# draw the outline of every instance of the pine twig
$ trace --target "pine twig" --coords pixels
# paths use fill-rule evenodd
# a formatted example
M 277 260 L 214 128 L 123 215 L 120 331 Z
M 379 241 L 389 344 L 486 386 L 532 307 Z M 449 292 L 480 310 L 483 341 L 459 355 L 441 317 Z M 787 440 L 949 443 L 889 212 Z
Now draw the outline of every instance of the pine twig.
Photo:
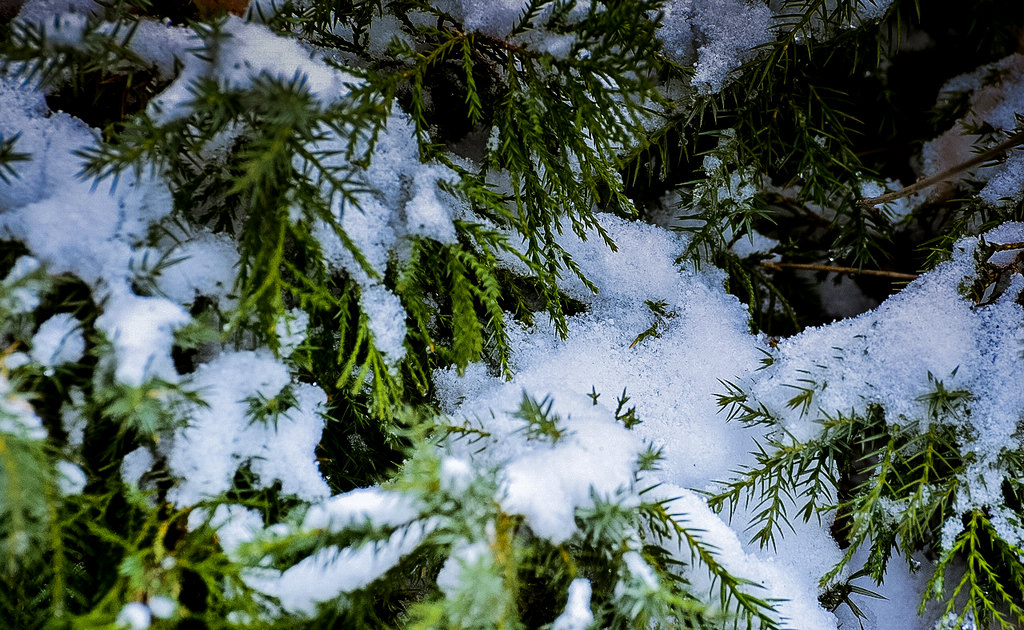
M 872 207 L 906 197 L 918 191 L 949 179 L 958 174 L 997 157 L 1017 146 L 1024 144 L 1024 130 L 1012 136 L 998 145 L 980 153 L 971 158 L 940 173 L 919 180 L 913 184 L 896 191 L 879 196 L 860 200 L 856 203 L 863 206 Z
M 919 276 L 915 274 L 883 270 L 863 269 L 830 265 L 818 264 L 790 263 L 783 263 L 764 262 L 760 263 L 763 267 L 777 271 L 785 269 L 792 269 L 855 274 L 885 277 L 900 280 L 913 280 Z

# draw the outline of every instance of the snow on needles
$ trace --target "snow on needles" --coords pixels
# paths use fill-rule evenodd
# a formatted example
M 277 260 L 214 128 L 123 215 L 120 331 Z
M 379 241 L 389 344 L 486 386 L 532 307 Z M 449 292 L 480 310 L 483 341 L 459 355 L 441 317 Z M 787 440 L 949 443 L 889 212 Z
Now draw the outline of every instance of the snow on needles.
M 774 39 L 772 28 L 773 14 L 767 5 L 739 0 L 673 0 L 664 7 L 665 17 L 658 34 L 665 44 L 667 54 L 684 63 L 693 63 L 696 71 L 692 82 L 702 93 L 715 93 L 721 91 L 730 73 L 757 55 L 755 48 Z
M 35 361 L 48 368 L 62 364 L 77 361 L 85 351 L 85 341 L 79 328 L 80 322 L 68 313 L 61 313 L 52 317 L 42 324 L 32 340 L 31 356 Z
M 779 343 L 772 366 L 752 377 L 751 392 L 774 416 L 780 418 L 793 438 L 804 442 L 817 438 L 823 427 L 816 421 L 826 414 L 864 415 L 869 405 L 879 405 L 885 410 L 887 423 L 927 430 L 932 419 L 925 396 L 936 389 L 933 380 L 941 381 L 947 391 L 985 392 L 984 396 L 966 402 L 961 419 L 947 418 L 946 422 L 965 422 L 969 414 L 971 431 L 963 431 L 966 451 L 974 454 L 978 465 L 966 483 L 979 507 L 1000 502 L 1000 485 L 981 473 L 996 465 L 1004 449 L 1019 445 L 1018 423 L 1024 415 L 1024 391 L 1018 385 L 1024 378 L 1024 365 L 1019 358 L 1024 338 L 1024 311 L 1016 301 L 1024 284 L 1018 274 L 1003 294 L 981 307 L 960 294 L 960 287 L 971 282 L 975 276 L 977 238 L 966 238 L 955 246 L 953 259 L 916 280 L 874 310 L 848 320 L 809 330 Z M 1024 241 L 1024 224 L 1005 224 L 989 236 L 996 242 Z M 794 385 L 813 391 L 813 404 L 807 414 L 787 404 L 795 393 Z
M 296 39 L 277 35 L 261 24 L 248 23 L 237 17 L 231 16 L 220 24 L 220 34 L 225 38 L 208 45 L 202 57 L 192 54 L 184 57 L 185 68 L 174 82 L 149 102 L 148 111 L 156 123 L 163 124 L 188 116 L 192 112 L 193 86 L 200 79 L 213 79 L 229 90 L 244 90 L 260 77 L 265 76 L 285 81 L 300 79 L 321 106 L 328 106 L 348 94 L 350 87 L 359 82 L 356 78 L 332 67 L 314 55 Z M 195 39 L 195 48 L 201 48 L 202 41 Z
M 328 496 L 327 486 L 319 473 L 314 454 L 323 429 L 322 410 L 327 398 L 321 389 L 305 384 L 293 385 L 295 405 L 275 418 L 253 420 L 249 412 L 250 405 L 275 398 L 291 382 L 287 368 L 266 352 L 246 352 L 226 353 L 199 367 L 191 382 L 206 403 L 192 412 L 189 425 L 176 431 L 167 457 L 169 468 L 181 480 L 168 495 L 179 506 L 191 505 L 230 490 L 237 467 L 246 464 L 256 476 L 260 487 L 267 487 L 280 480 L 282 492 L 308 500 L 316 500 Z
M 532 530 L 558 543 L 575 533 L 574 509 L 590 505 L 592 493 L 628 506 L 639 490 L 665 483 L 665 499 L 687 495 L 677 511 L 696 529 L 723 534 L 710 541 L 726 554 L 722 559 L 730 569 L 765 586 L 768 596 L 794 598 L 779 604 L 779 611 L 802 628 L 835 628 L 833 617 L 817 605 L 817 580 L 840 556 L 827 531 L 815 525 L 799 530 L 805 544 L 813 540 L 818 551 L 810 557 L 800 552 L 786 557 L 743 547 L 733 531 L 706 507 L 701 497 L 683 488 L 711 489 L 713 480 L 727 478 L 731 470 L 749 460 L 756 432 L 723 421 L 713 396 L 723 390 L 719 380 L 752 375 L 760 364 L 757 338 L 750 336 L 745 308 L 722 290 L 720 270 L 680 268 L 674 262 L 686 242 L 666 230 L 601 214 L 599 220 L 618 246 L 617 252 L 606 247 L 595 232 L 582 242 L 568 229 L 560 242 L 600 290 L 596 295 L 571 278 L 564 281 L 563 290 L 588 304 L 589 311 L 569 318 L 569 335 L 563 341 L 539 315 L 533 328 L 513 330 L 512 382 L 488 375 L 483 368 L 469 368 L 461 378 L 451 369 L 434 374 L 443 410 L 492 436 L 470 445 L 456 441 L 449 446 L 452 452 L 485 467 L 498 466 L 505 491 L 502 508 L 523 514 Z M 551 413 L 559 415 L 566 436 L 551 445 L 525 439 L 522 420 L 514 415 L 524 392 L 539 401 L 551 397 Z M 664 451 L 660 470 L 643 476 L 640 487 L 630 486 L 630 472 L 646 442 Z M 623 388 L 641 423 L 630 432 L 614 419 L 614 411 Z M 644 301 L 663 301 L 667 318 L 654 314 Z M 653 323 L 658 326 L 657 335 L 633 344 Z M 689 577 L 711 589 L 710 579 L 697 572 Z M 680 560 L 690 563 L 689 550 L 680 548 Z

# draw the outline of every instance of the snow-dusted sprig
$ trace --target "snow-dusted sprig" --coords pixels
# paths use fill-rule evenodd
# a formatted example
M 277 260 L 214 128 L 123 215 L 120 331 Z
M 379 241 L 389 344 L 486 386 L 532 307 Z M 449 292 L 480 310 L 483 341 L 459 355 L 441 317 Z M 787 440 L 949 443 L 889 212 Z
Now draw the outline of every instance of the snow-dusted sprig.
M 1010 630 L 1024 624 L 1024 593 L 1020 590 L 1024 580 L 1024 565 L 1021 547 L 1003 538 L 983 511 L 973 510 L 963 517 L 964 527 L 950 548 L 944 550 L 937 563 L 935 572 L 929 581 L 926 596 L 942 597 L 946 600 L 945 613 L 955 613 L 958 624 L 972 618 L 982 627 L 997 627 L 1003 630 Z M 944 579 L 948 579 L 947 572 L 956 561 L 962 562 L 962 573 L 949 595 L 945 595 Z M 966 602 L 956 614 L 958 597 Z
M 772 439 L 755 454 L 758 464 L 744 469 L 708 502 L 714 509 L 733 508 L 739 502 L 756 504 L 750 527 L 757 528 L 754 537 L 762 546 L 772 543 L 787 523 L 788 513 L 805 501 L 796 513 L 804 519 L 834 510 L 833 533 L 847 549 L 839 562 L 821 578 L 821 585 L 829 594 L 858 550 L 868 550 L 862 573 L 881 583 L 895 550 L 909 561 L 916 553 L 942 551 L 921 605 L 933 598 L 946 602 L 947 612 L 955 610 L 958 595 L 967 599 L 959 614 L 994 621 L 1007 628 L 1024 621 L 1018 574 L 1022 569 L 1013 549 L 1017 542 L 988 521 L 991 509 L 1020 520 L 1019 504 L 1008 494 L 1005 503 L 962 511 L 969 490 L 964 483 L 976 455 L 967 448 L 971 433 L 967 403 L 973 395 L 963 390 L 949 390 L 941 380 L 929 375 L 930 390 L 916 399 L 926 405 L 926 416 L 896 424 L 886 422 L 884 408 L 872 405 L 866 415 L 823 417 L 821 436 L 808 442 L 798 442 L 765 408 L 753 406 L 739 387 L 720 398 L 744 423 L 772 425 L 783 438 Z M 1019 449 L 1009 445 L 1003 458 L 1008 469 L 1001 474 L 1011 479 L 1021 458 Z M 943 578 L 955 563 L 965 563 L 966 571 L 957 572 L 959 583 L 950 593 L 943 590 Z M 803 407 L 805 394 L 799 394 L 790 402 Z
M 576 603 L 589 609 L 593 622 L 603 627 L 671 627 L 686 620 L 698 626 L 719 624 L 779 628 L 771 603 L 757 597 L 750 583 L 732 574 L 717 558 L 717 552 L 678 516 L 669 515 L 663 502 L 642 501 L 638 508 L 627 478 L 619 492 L 603 497 L 592 490 L 589 503 L 575 510 L 575 527 L 566 541 L 552 541 L 532 530 L 529 518 L 507 508 L 501 466 L 487 465 L 487 452 L 501 449 L 489 435 L 477 434 L 442 417 L 406 418 L 412 428 L 405 436 L 413 445 L 400 473 L 386 486 L 356 490 L 295 511 L 283 524 L 267 528 L 241 549 L 241 562 L 255 566 L 242 572 L 249 585 L 278 600 L 283 609 L 278 619 L 301 625 L 336 619 L 349 623 L 397 624 L 412 628 L 447 626 L 490 628 L 504 626 L 541 626 L 555 620 L 578 579 L 591 585 L 590 601 Z M 685 576 L 700 565 L 711 572 L 723 598 L 719 605 L 708 604 L 705 593 L 695 593 Z M 444 444 L 469 438 L 478 448 L 479 461 L 446 454 Z M 532 441 L 538 451 L 564 446 L 563 442 Z M 683 564 L 689 548 L 692 568 Z
M 0 39 L 0 68 L 15 72 L 27 83 L 34 83 L 79 91 L 83 86 L 79 84 L 99 78 L 126 74 L 145 73 L 148 64 L 129 46 L 140 23 L 131 17 L 127 7 L 109 10 L 108 14 L 53 13 L 52 17 L 32 20 L 17 20 L 3 27 L 8 36 Z M 68 80 L 70 85 L 61 85 Z
M 731 573 L 718 559 L 716 549 L 702 539 L 702 531 L 687 524 L 685 515 L 673 514 L 668 511 L 666 502 L 650 502 L 644 501 L 638 511 L 647 529 L 664 545 L 669 540 L 674 539 L 689 552 L 689 559 L 695 570 L 704 569 L 710 573 L 713 586 L 717 588 L 719 595 L 719 606 L 732 618 L 723 622 L 739 629 L 741 621 L 747 627 L 758 627 L 768 629 L 777 629 L 781 626 L 771 600 L 761 598 L 756 595 L 757 584 Z
M 638 2 L 591 10 L 574 27 L 577 43 L 569 56 L 553 56 L 516 39 L 466 29 L 458 19 L 425 4 L 417 7 L 424 15 L 436 15 L 436 19 L 396 19 L 403 35 L 391 41 L 394 58 L 403 64 L 397 71 L 388 63 L 368 75 L 368 81 L 389 97 L 407 94 L 424 155 L 440 157 L 437 136 L 463 136 L 468 130 L 492 128 L 493 141 L 470 152 L 484 152 L 484 169 L 498 171 L 511 183 L 504 200 L 513 210 L 492 214 L 503 228 L 516 230 L 524 239 L 529 267 L 539 280 L 546 309 L 564 334 L 564 318 L 556 282 L 564 272 L 580 275 L 577 266 L 555 241 L 561 216 L 576 233 L 599 227 L 592 217 L 594 204 L 619 213 L 634 214 L 632 202 L 625 196 L 615 154 L 640 135 L 642 114 L 647 100 L 657 97 L 650 84 L 647 52 L 656 47 L 646 3 Z M 438 110 L 441 90 L 461 93 L 465 113 Z M 471 202 L 485 211 L 492 205 L 481 187 L 467 187 Z M 532 30 L 531 11 L 527 11 L 514 32 Z M 394 5 L 384 9 L 384 16 L 401 16 Z M 550 143 L 554 133 L 560 138 L 556 146 Z M 343 20 L 360 19 L 355 12 Z

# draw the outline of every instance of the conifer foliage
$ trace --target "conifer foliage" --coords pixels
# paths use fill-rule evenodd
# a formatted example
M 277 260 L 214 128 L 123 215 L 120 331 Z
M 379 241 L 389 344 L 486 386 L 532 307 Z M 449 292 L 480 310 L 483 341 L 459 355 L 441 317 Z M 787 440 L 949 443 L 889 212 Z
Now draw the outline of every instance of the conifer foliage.
M 24 0 L 0 4 L 0 623 L 9 628 L 787 628 L 884 627 L 897 617 L 921 627 L 1024 627 L 1024 358 L 1024 151 L 1024 10 L 1016 1 L 926 2 L 911 0 L 249 0 Z

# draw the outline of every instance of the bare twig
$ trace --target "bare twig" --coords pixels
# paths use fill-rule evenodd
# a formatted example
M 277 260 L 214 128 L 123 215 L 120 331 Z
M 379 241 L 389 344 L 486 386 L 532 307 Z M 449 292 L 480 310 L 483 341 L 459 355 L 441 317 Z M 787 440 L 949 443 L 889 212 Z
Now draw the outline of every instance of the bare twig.
M 911 280 L 915 279 L 919 276 L 915 274 L 883 270 L 863 269 L 830 265 L 818 264 L 786 263 L 762 262 L 761 265 L 766 268 L 778 271 L 785 269 L 792 269 L 816 271 L 824 271 L 836 273 L 842 273 L 855 274 L 885 277 L 897 280 Z
M 1009 243 L 988 243 L 993 249 L 995 251 L 1002 251 L 1018 249 L 1024 249 L 1024 242 L 1013 242 Z
M 980 153 L 969 159 L 942 172 L 919 180 L 913 184 L 899 190 L 876 197 L 859 200 L 857 203 L 862 206 L 871 207 L 906 197 L 918 191 L 949 179 L 962 172 L 970 169 L 978 165 L 998 157 L 1009 150 L 1024 143 L 1024 132 L 1019 132 L 998 145 Z

